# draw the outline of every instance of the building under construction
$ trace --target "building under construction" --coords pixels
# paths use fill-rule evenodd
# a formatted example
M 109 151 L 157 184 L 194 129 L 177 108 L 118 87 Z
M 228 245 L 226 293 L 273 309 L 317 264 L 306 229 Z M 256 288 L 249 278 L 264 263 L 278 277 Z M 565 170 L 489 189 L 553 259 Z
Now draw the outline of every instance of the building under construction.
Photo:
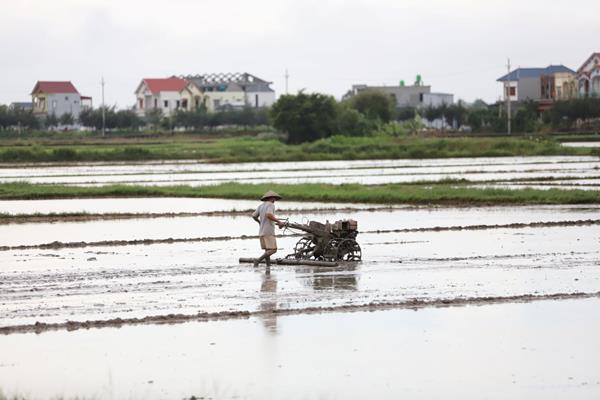
M 257 77 L 251 74 L 245 72 L 243 73 L 220 73 L 189 75 L 181 77 L 195 86 L 201 92 L 206 96 L 205 105 L 209 111 L 216 111 L 224 109 L 232 109 L 248 107 L 256 108 L 271 106 L 275 101 L 275 92 L 270 86 L 272 83 Z
M 399 86 L 371 86 L 363 84 L 359 84 L 353 85 L 351 89 L 343 96 L 343 100 L 347 100 L 363 92 L 379 92 L 390 96 L 394 101 L 397 108 L 414 108 L 437 107 L 443 104 L 452 104 L 454 99 L 452 94 L 442 93 L 433 93 L 430 86 L 424 84 L 420 75 L 417 75 L 414 85 L 405 85 L 404 81 L 400 81 Z

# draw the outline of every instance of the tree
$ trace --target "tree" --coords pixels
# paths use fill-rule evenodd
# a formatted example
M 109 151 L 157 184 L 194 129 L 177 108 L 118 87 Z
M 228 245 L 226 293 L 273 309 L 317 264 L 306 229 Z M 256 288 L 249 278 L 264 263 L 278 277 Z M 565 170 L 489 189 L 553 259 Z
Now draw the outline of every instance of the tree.
M 459 127 L 463 125 L 466 121 L 468 116 L 468 112 L 461 101 L 460 101 L 455 104 L 452 104 L 447 107 L 444 116 L 448 125 L 453 126 Z
M 74 118 L 72 114 L 70 113 L 66 113 L 62 115 L 59 120 L 60 124 L 65 126 L 72 125 L 74 122 Z
M 158 108 L 146 111 L 145 116 L 145 122 L 149 124 L 156 128 L 157 127 L 158 127 L 161 121 L 163 114 L 161 109 L 159 108 Z
M 405 107 L 398 109 L 396 112 L 396 120 L 401 121 L 407 121 L 412 120 L 416 117 L 417 113 L 415 108 L 411 107 Z
M 583 98 L 573 100 L 556 102 L 551 109 L 545 112 L 544 116 L 544 120 L 551 123 L 554 128 L 570 128 L 573 124 L 579 120 L 583 121 L 596 118 L 600 118 L 600 99 L 596 98 Z
M 377 119 L 383 122 L 388 122 L 391 120 L 395 106 L 394 100 L 389 96 L 381 92 L 373 91 L 364 91 L 351 98 L 349 101 L 350 106 L 358 111 L 370 119 L 375 120 Z
M 364 136 L 370 134 L 376 127 L 376 122 L 368 119 L 362 114 L 356 110 L 347 106 L 347 105 L 343 103 L 338 105 L 337 118 L 337 130 L 340 134 L 350 136 Z
M 514 120 L 514 128 L 515 132 L 519 132 L 524 133 L 531 132 L 535 131 L 538 119 L 537 102 L 529 101 L 519 108 L 515 115 Z
M 58 126 L 59 122 L 58 119 L 54 113 L 48 115 L 45 120 L 45 125 L 47 128 L 54 127 Z
M 272 107 L 271 112 L 274 127 L 288 134 L 288 143 L 300 143 L 316 140 L 320 138 L 331 136 L 334 132 L 336 128 L 337 116 L 336 102 L 333 97 L 317 93 L 311 94 L 307 94 L 300 92 L 296 95 L 285 95 L 280 97 Z
M 105 125 L 106 129 L 121 129 L 125 130 L 132 129 L 137 129 L 144 125 L 144 121 L 132 110 L 122 110 L 116 111 L 114 106 L 112 107 L 107 107 L 104 109 L 105 119 Z M 97 109 L 86 109 L 82 110 L 79 116 L 79 120 L 82 125 L 100 130 L 102 129 L 102 108 Z

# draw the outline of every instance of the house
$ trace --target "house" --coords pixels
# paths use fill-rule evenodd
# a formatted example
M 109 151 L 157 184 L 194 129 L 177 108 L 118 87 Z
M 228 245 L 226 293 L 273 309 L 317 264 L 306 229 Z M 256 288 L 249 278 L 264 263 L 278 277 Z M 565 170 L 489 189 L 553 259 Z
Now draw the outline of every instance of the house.
M 188 85 L 187 81 L 183 79 L 174 77 L 168 78 L 146 78 L 142 80 L 135 91 L 136 97 L 136 111 L 140 116 L 144 116 L 149 112 L 155 110 L 160 110 L 164 116 L 169 116 L 177 110 L 182 108 L 187 110 L 190 106 L 189 102 L 190 98 L 186 93 Z
M 84 108 L 87 102 L 91 102 L 91 97 L 81 96 L 73 84 L 69 81 L 38 81 L 31 93 L 33 105 L 33 111 L 37 116 L 44 117 L 52 115 L 59 117 L 65 114 L 70 114 L 76 119 L 78 118 L 83 106 Z M 82 106 L 82 99 L 85 101 Z
M 8 107 L 12 110 L 31 111 L 33 110 L 33 103 L 31 102 L 12 102 Z
M 397 108 L 411 108 L 436 107 L 442 104 L 453 104 L 453 95 L 442 93 L 431 93 L 431 86 L 423 85 L 421 78 L 422 77 L 418 76 L 413 86 L 406 86 L 402 80 L 398 86 L 370 86 L 362 84 L 354 85 L 341 99 L 347 100 L 363 92 L 376 92 L 383 93 L 390 96 L 393 100 Z
M 454 98 L 453 94 L 441 93 L 424 93 L 421 107 L 430 107 L 435 108 L 439 107 L 443 105 L 450 105 L 454 103 Z
M 270 87 L 271 83 L 246 72 L 244 73 L 218 73 L 199 75 L 191 75 L 183 77 L 193 85 L 196 89 L 204 95 L 204 106 L 211 112 L 232 109 L 238 109 L 248 107 L 256 108 L 269 107 L 275 102 L 275 91 Z
M 497 81 L 502 83 L 504 93 L 503 98 L 509 97 L 511 101 L 526 101 L 530 100 L 539 102 L 548 101 L 564 100 L 574 98 L 576 94 L 575 87 L 575 72 L 563 65 L 551 65 L 545 68 L 519 68 L 497 79 Z
M 577 71 L 577 83 L 578 95 L 581 97 L 600 96 L 600 52 L 592 54 Z

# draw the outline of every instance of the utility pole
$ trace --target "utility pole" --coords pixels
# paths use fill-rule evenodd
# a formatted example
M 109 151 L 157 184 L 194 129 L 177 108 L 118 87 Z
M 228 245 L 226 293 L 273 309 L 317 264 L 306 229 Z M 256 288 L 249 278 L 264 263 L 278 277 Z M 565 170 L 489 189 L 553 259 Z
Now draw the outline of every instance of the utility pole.
M 511 136 L 511 84 L 510 75 L 511 71 L 510 58 L 508 59 L 507 70 L 508 70 L 507 81 L 506 95 L 507 103 L 507 134 Z
M 102 135 L 104 138 L 105 134 L 105 124 L 106 126 L 105 119 L 105 106 L 104 91 L 105 83 L 103 75 L 101 79 L 102 95 L 102 104 L 101 108 L 102 114 Z
M 289 75 L 288 70 L 286 67 L 284 78 L 285 76 L 285 93 L 288 94 L 288 85 Z

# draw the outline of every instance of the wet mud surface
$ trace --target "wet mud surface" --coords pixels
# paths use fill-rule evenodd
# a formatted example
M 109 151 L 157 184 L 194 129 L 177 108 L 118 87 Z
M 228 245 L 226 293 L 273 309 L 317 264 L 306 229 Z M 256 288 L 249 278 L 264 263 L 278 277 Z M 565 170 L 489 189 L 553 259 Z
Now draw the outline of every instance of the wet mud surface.
M 600 298 L 580 298 L 490 303 L 483 306 L 452 306 L 318 313 L 292 315 L 265 313 L 241 318 L 168 324 L 123 325 L 118 328 L 63 330 L 0 336 L 0 381 L 7 396 L 19 393 L 33 398 L 156 399 L 298 399 L 387 399 L 400 398 L 423 399 L 526 399 L 539 400 L 553 398 L 579 400 L 596 399 L 600 390 L 600 374 L 597 363 L 600 352 L 600 318 L 594 318 L 600 307 Z
M 500 297 L 463 298 L 427 300 L 414 299 L 403 302 L 387 302 L 356 305 L 345 305 L 324 307 L 309 307 L 301 309 L 272 309 L 252 311 L 239 311 L 207 313 L 199 313 L 194 315 L 182 314 L 174 314 L 151 316 L 140 318 L 118 318 L 103 320 L 71 321 L 60 323 L 49 323 L 37 322 L 32 325 L 18 325 L 6 327 L 0 327 L 0 334 L 23 333 L 31 332 L 40 333 L 53 330 L 65 330 L 70 331 L 82 329 L 114 327 L 120 327 L 130 325 L 155 324 L 174 324 L 192 321 L 212 321 L 256 317 L 270 318 L 271 317 L 318 313 L 376 311 L 391 309 L 411 309 L 415 310 L 427 307 L 443 307 L 478 306 L 507 303 L 530 302 L 546 300 L 564 300 L 600 298 L 600 292 L 595 293 L 560 293 L 541 295 L 527 295 Z
M 297 266 L 274 266 L 267 275 L 265 269 L 238 264 L 237 259 L 260 254 L 255 225 L 248 217 L 226 215 L 182 216 L 120 220 L 19 224 L 6 226 L 0 244 L 0 332 L 4 334 L 180 322 L 195 320 L 215 320 L 385 309 L 419 308 L 597 297 L 600 290 L 600 224 L 598 206 L 530 207 L 441 208 L 408 208 L 358 211 L 340 208 L 330 213 L 314 213 L 308 209 L 303 216 L 310 219 L 356 218 L 359 222 L 359 239 L 363 252 L 363 262 L 328 268 Z M 287 232 L 278 239 L 280 257 L 290 252 L 299 237 Z
M 459 179 L 477 182 L 516 180 L 556 179 L 573 177 L 595 179 L 600 178 L 600 159 L 596 157 L 547 156 L 543 157 L 521 157 L 409 160 L 339 161 L 227 164 L 211 164 L 188 162 L 108 165 L 81 164 L 72 166 L 56 166 L 48 165 L 43 168 L 0 168 L 0 182 L 12 182 L 25 181 L 33 183 L 55 183 L 86 186 L 111 184 L 164 185 L 184 184 L 194 186 L 213 185 L 226 182 L 261 183 L 267 182 L 282 183 L 354 183 L 369 184 L 402 183 Z

